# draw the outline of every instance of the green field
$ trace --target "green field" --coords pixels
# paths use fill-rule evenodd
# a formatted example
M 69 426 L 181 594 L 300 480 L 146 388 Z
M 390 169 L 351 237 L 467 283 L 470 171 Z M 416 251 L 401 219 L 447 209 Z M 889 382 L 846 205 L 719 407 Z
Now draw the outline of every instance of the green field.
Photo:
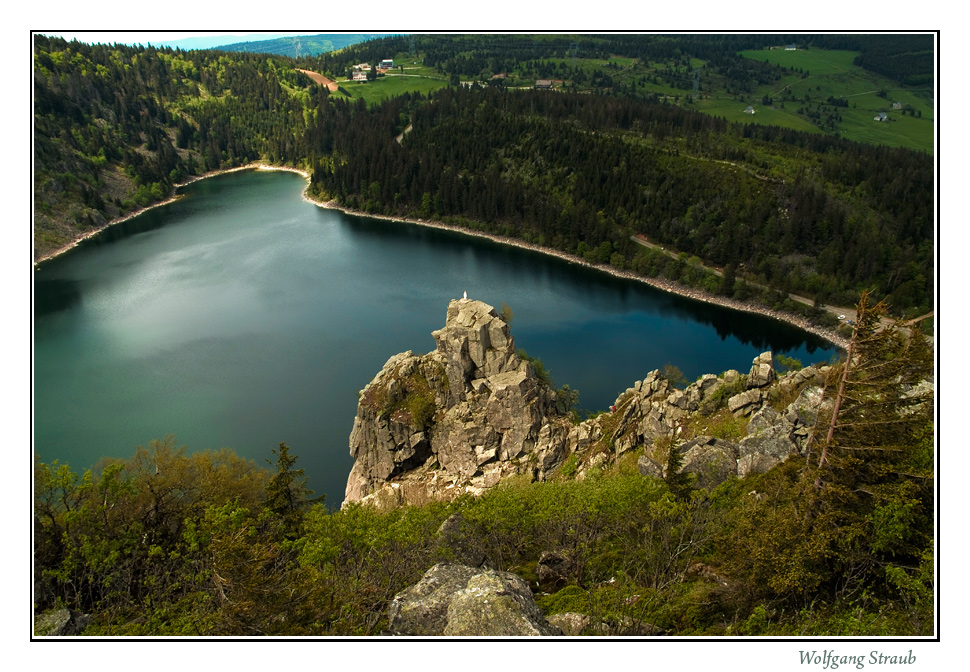
M 730 122 L 780 126 L 800 131 L 817 132 L 823 132 L 807 120 L 800 117 L 786 108 L 772 107 L 766 107 L 760 104 L 760 97 L 757 101 L 745 102 L 740 102 L 729 97 L 715 97 L 703 98 L 690 105 L 684 106 L 715 116 L 720 116 Z M 750 104 L 755 109 L 755 114 L 744 113 L 745 108 Z
M 418 75 L 411 75 L 406 68 L 406 75 L 399 75 L 389 74 L 369 82 L 361 82 L 339 81 L 340 86 L 350 93 L 353 98 L 363 98 L 369 105 L 410 92 L 419 92 L 425 94 L 447 86 L 448 82 L 440 77 L 434 78 Z M 344 97 L 339 91 L 332 94 L 337 96 Z
M 926 91 L 903 88 L 885 78 L 852 64 L 857 52 L 841 51 L 807 50 L 787 51 L 776 49 L 740 52 L 745 57 L 796 70 L 773 85 L 757 89 L 748 101 L 756 110 L 757 123 L 774 123 L 793 128 L 803 128 L 804 124 L 813 125 L 805 114 L 822 106 L 824 115 L 835 114 L 841 118 L 828 129 L 848 139 L 877 144 L 905 147 L 929 152 L 933 151 L 934 129 L 934 115 L 932 102 Z M 848 107 L 834 106 L 827 103 L 829 97 L 847 100 Z M 888 114 L 888 121 L 880 122 L 873 119 L 881 112 Z M 772 105 L 767 107 L 760 103 L 765 95 L 772 99 Z M 908 107 L 913 109 L 912 115 L 903 112 Z M 901 109 L 894 109 L 894 103 L 898 103 Z
M 853 64 L 854 57 L 858 56 L 858 52 L 845 51 L 813 50 L 802 49 L 791 51 L 786 51 L 782 49 L 771 49 L 769 50 L 748 50 L 740 52 L 742 56 L 787 68 L 799 68 L 810 71 L 812 75 L 828 75 L 842 73 L 852 70 L 862 70 Z

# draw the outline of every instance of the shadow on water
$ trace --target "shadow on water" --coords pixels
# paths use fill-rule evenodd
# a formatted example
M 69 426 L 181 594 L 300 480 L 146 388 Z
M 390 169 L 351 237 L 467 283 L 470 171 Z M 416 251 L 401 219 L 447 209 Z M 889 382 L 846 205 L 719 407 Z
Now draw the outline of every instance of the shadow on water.
M 834 346 L 824 339 L 780 320 L 750 312 L 744 312 L 667 292 L 645 284 L 616 277 L 593 268 L 584 267 L 550 255 L 452 231 L 355 215 L 346 215 L 342 221 L 356 237 L 378 239 L 384 243 L 391 241 L 398 246 L 432 245 L 445 254 L 467 253 L 471 250 L 484 249 L 492 260 L 499 260 L 502 266 L 517 269 L 534 281 L 540 276 L 546 281 L 567 288 L 575 300 L 595 311 L 608 315 L 619 311 L 644 310 L 658 318 L 710 326 L 722 341 L 732 338 L 761 351 L 783 352 L 804 349 L 810 356 L 819 350 L 830 351 Z
M 73 280 L 55 279 L 35 279 L 34 312 L 35 318 L 71 309 L 81 303 L 81 294 L 79 283 Z

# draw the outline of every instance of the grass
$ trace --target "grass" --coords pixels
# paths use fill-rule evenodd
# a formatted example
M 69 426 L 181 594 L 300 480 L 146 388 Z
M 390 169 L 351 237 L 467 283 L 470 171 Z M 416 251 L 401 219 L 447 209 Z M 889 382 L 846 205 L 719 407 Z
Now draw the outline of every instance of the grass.
M 857 52 L 817 50 L 758 50 L 740 52 L 744 57 L 802 70 L 784 76 L 782 80 L 757 89 L 749 100 L 756 110 L 756 123 L 769 123 L 804 130 L 799 124 L 815 127 L 805 116 L 798 114 L 798 108 L 814 109 L 820 104 L 841 117 L 834 129 L 843 138 L 873 144 L 903 147 L 933 152 L 934 116 L 932 103 L 921 90 L 905 89 L 886 78 L 852 64 Z M 891 107 L 895 101 L 919 111 L 920 117 L 906 115 Z M 829 97 L 846 99 L 849 107 L 834 107 L 826 103 Z M 878 122 L 873 119 L 880 112 L 887 112 L 890 122 Z M 767 107 L 760 104 L 765 95 L 773 98 L 773 106 Z M 881 91 L 885 92 L 885 97 L 876 94 Z M 780 109 L 783 97 L 784 110 Z
M 811 75 L 829 75 L 861 69 L 853 64 L 854 57 L 858 56 L 858 52 L 833 50 L 803 49 L 788 51 L 781 49 L 771 49 L 769 50 L 747 50 L 739 52 L 743 57 L 770 63 L 787 68 L 798 68 L 809 71 Z
M 411 76 L 405 76 L 390 74 L 371 82 L 349 82 L 345 80 L 339 81 L 340 86 L 347 90 L 355 98 L 363 98 L 368 105 L 375 104 L 387 99 L 393 98 L 409 92 L 418 92 L 426 94 L 449 85 L 446 80 L 438 78 L 432 78 L 424 76 Z M 339 91 L 331 95 L 344 96 Z
M 787 109 L 790 104 L 786 102 L 786 108 L 765 107 L 760 104 L 760 97 L 750 102 L 741 102 L 725 96 L 702 99 L 687 107 L 715 116 L 720 116 L 730 122 L 780 126 L 800 131 L 817 132 L 823 132 L 807 120 L 798 116 L 793 109 Z M 755 114 L 748 114 L 743 111 L 750 104 L 755 110 Z

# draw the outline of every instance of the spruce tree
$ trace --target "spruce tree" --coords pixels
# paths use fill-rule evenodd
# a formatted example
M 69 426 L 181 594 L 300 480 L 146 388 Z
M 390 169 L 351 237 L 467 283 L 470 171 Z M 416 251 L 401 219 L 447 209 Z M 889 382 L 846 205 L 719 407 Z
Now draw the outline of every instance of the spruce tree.
M 307 479 L 304 475 L 304 469 L 294 469 L 298 456 L 290 455 L 288 446 L 282 441 L 277 449 L 272 451 L 277 457 L 276 464 L 276 473 L 270 480 L 266 487 L 266 498 L 263 505 L 281 518 L 287 533 L 295 533 L 299 531 L 305 510 L 310 504 L 323 501 L 326 495 L 312 498 L 313 491 L 306 487 Z

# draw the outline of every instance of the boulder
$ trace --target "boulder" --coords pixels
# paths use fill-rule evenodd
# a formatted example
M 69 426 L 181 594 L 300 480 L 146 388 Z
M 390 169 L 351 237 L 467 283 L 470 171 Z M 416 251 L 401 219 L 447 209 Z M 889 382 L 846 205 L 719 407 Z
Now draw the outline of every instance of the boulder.
M 61 609 L 54 611 L 35 616 L 34 629 L 35 636 L 79 636 L 89 624 L 92 619 L 91 615 L 83 614 L 71 609 Z
M 573 612 L 565 612 L 551 615 L 547 617 L 548 622 L 554 626 L 560 628 L 564 636 L 578 636 L 583 634 L 583 630 L 589 626 L 591 621 L 590 617 L 584 614 Z
M 664 469 L 658 462 L 645 455 L 641 455 L 638 459 L 637 465 L 639 473 L 642 475 L 662 479 Z
M 752 365 L 748 378 L 747 385 L 749 389 L 766 387 L 775 380 L 775 372 L 773 364 L 773 354 L 769 351 L 761 354 L 754 359 Z
M 389 608 L 389 629 L 387 634 L 413 636 L 482 636 L 501 637 L 562 635 L 562 630 L 546 621 L 535 602 L 527 585 L 520 577 L 510 573 L 451 564 L 439 563 L 427 571 L 420 582 L 406 589 L 394 597 Z
M 741 440 L 738 449 L 739 459 L 749 455 L 762 455 L 774 459 L 777 463 L 786 459 L 791 455 L 799 453 L 799 449 L 792 437 L 794 425 L 770 406 L 766 405 L 752 416 L 748 426 L 748 436 Z
M 556 587 L 556 586 L 564 585 L 573 569 L 573 564 L 571 560 L 562 553 L 548 551 L 544 551 L 539 558 L 537 570 L 539 582 L 544 586 Z
M 744 478 L 750 475 L 764 473 L 782 461 L 780 458 L 765 454 L 754 453 L 744 455 L 740 457 L 737 465 L 738 477 Z
M 733 396 L 728 399 L 728 409 L 736 415 L 746 415 L 752 412 L 753 407 L 760 404 L 762 400 L 762 393 L 760 389 L 751 389 Z
M 680 447 L 682 454 L 682 466 L 680 471 L 696 474 L 698 488 L 711 489 L 730 478 L 737 477 L 737 465 L 738 447 L 731 442 L 707 436 L 699 436 L 689 441 Z

